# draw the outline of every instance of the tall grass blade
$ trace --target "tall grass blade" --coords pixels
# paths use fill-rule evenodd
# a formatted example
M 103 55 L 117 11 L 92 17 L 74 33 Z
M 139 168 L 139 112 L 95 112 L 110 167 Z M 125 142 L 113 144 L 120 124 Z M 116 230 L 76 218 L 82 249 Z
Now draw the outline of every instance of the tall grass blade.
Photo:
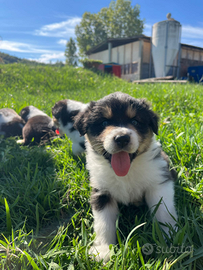
M 9 206 L 7 202 L 6 198 L 4 198 L 6 213 L 6 217 L 7 231 L 10 235 L 11 234 L 12 228 L 11 218 Z

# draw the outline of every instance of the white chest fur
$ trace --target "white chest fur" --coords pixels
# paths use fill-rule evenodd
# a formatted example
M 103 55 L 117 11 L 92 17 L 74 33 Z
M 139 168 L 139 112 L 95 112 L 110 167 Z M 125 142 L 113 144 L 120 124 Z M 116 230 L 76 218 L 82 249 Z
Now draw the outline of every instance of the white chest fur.
M 132 162 L 130 169 L 127 175 L 123 177 L 120 177 L 115 174 L 108 160 L 104 159 L 103 157 L 98 155 L 92 150 L 90 145 L 86 142 L 86 147 L 88 148 L 87 155 L 87 168 L 90 172 L 90 176 L 91 186 L 100 190 L 109 191 L 114 198 L 119 202 L 126 204 L 130 203 L 134 203 L 142 198 L 146 190 L 152 188 L 153 186 L 161 183 L 165 180 L 163 174 L 163 169 L 168 165 L 164 159 L 154 159 L 154 158 L 160 150 L 160 144 L 154 140 L 149 150 L 141 155 L 136 157 Z

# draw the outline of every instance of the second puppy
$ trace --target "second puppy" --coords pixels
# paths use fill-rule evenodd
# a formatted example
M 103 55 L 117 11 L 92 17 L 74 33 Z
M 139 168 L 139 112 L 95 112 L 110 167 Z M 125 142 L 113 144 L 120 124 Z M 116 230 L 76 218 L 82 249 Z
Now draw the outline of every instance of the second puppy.
M 72 143 L 72 151 L 74 155 L 77 155 L 83 152 L 84 152 L 85 148 L 84 141 L 84 137 L 80 136 L 79 132 L 75 129 L 73 125 L 74 123 L 74 117 L 80 112 L 86 109 L 88 105 L 77 101 L 66 99 L 65 100 L 61 100 L 55 103 L 55 104 L 52 108 L 52 112 L 54 123 L 57 128 L 59 128 L 59 132 L 61 135 L 65 134 L 71 139 Z
M 55 131 L 56 129 L 53 122 L 52 118 L 47 115 L 47 114 L 35 107 L 31 105 L 27 106 L 21 110 L 20 114 L 22 118 L 26 123 L 24 127 L 22 132 L 23 134 L 23 140 L 19 140 L 18 143 L 21 143 L 25 145 L 33 144 L 37 144 L 43 141 L 45 142 L 56 135 Z

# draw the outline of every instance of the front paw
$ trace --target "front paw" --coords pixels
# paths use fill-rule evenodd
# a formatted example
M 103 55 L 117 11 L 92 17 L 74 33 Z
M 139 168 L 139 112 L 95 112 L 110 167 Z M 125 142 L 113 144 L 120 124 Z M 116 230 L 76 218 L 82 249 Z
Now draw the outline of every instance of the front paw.
M 103 259 L 104 262 L 107 262 L 110 258 L 110 253 L 109 246 L 106 244 L 102 244 L 104 245 L 94 245 L 90 248 L 89 253 L 93 257 L 94 257 L 96 261 L 99 261 Z

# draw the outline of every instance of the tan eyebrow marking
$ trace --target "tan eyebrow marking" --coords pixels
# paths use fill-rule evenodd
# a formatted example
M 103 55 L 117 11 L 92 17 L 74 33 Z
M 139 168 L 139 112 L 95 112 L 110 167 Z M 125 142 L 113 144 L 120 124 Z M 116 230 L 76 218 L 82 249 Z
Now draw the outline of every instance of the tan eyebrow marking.
M 126 115 L 130 118 L 134 118 L 136 115 L 136 109 L 131 107 L 132 106 L 128 106 L 127 110 L 126 111 Z
M 105 106 L 104 108 L 103 106 L 102 113 L 104 117 L 104 118 L 109 119 L 111 119 L 113 116 L 111 108 L 107 106 Z

